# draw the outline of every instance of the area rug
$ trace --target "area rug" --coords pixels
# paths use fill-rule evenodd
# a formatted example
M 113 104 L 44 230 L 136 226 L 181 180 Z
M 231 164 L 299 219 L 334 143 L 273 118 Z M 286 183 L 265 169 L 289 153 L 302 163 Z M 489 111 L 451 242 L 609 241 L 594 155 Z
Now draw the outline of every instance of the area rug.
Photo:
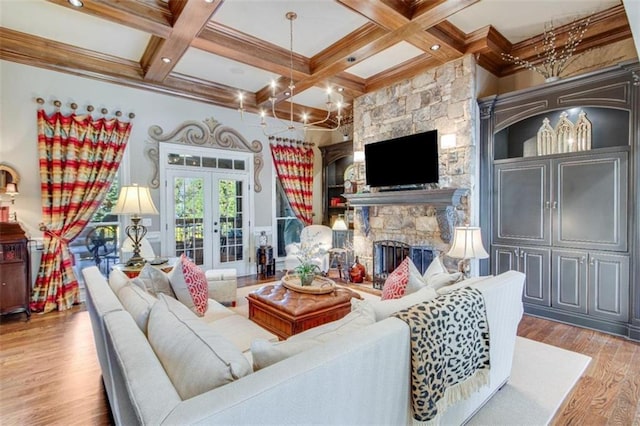
M 467 425 L 484 426 L 528 426 L 547 425 L 586 369 L 592 359 L 588 356 L 517 336 L 512 372 L 509 382 L 491 398 L 483 408 L 471 418 Z M 248 293 L 267 283 L 238 289 L 238 303 L 234 310 L 240 314 L 248 316 L 246 297 Z M 378 296 L 360 292 L 364 299 L 378 298 Z

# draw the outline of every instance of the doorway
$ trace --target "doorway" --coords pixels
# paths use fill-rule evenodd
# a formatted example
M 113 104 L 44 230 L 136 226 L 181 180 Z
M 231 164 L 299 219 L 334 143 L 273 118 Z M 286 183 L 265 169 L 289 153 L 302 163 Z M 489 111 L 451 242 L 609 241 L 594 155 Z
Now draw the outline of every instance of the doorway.
M 251 171 L 251 155 L 220 150 L 173 146 L 162 146 L 160 151 L 161 167 L 161 181 L 165 182 L 164 189 L 161 193 L 163 240 L 163 245 L 168 253 L 177 256 L 184 254 L 203 269 L 234 268 L 238 275 L 245 275 L 251 272 L 251 261 L 249 239 L 251 233 L 250 195 L 249 186 Z

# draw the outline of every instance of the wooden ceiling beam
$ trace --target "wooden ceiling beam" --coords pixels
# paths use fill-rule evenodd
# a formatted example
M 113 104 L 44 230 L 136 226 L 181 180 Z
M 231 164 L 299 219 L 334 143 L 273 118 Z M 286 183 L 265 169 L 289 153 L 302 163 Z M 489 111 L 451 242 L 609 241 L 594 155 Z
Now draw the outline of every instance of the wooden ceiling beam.
M 215 22 L 210 22 L 207 26 L 192 43 L 192 47 L 261 69 L 282 76 L 288 77 L 290 73 L 290 51 L 238 31 Z M 309 60 L 301 55 L 294 53 L 293 58 L 293 76 L 294 80 L 306 78 L 311 74 Z
M 167 38 L 171 34 L 172 28 L 172 15 L 168 7 L 162 2 L 115 1 L 109 0 L 83 0 L 84 6 L 81 8 L 74 7 L 66 0 L 46 0 L 49 2 L 72 10 L 75 12 L 83 13 L 121 25 L 151 34 L 158 37 Z
M 141 61 L 142 67 L 145 71 L 145 79 L 160 82 L 166 78 L 190 46 L 194 38 L 198 35 L 221 4 L 223 0 L 187 2 L 180 0 L 170 0 L 168 5 L 173 17 L 172 30 L 169 36 L 163 40 L 154 40 L 148 45 Z

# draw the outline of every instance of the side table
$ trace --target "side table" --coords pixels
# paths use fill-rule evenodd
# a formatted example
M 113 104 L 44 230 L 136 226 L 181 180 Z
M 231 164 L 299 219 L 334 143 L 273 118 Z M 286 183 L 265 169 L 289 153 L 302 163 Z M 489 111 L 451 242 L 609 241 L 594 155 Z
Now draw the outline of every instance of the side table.
M 275 259 L 273 255 L 273 247 L 269 245 L 261 246 L 257 248 L 256 258 L 257 268 L 257 278 L 264 279 L 275 275 Z

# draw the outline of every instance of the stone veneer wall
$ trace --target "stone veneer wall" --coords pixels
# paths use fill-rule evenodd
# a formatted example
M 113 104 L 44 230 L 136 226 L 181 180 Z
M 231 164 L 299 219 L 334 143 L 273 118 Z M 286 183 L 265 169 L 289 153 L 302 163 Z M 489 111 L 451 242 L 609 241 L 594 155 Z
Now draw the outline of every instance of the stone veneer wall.
M 448 63 L 378 91 L 356 98 L 354 105 L 354 122 L 353 129 L 354 151 L 362 150 L 365 144 L 436 129 L 439 136 L 452 133 L 456 135 L 457 147 L 449 150 L 440 149 L 439 187 L 469 188 L 469 196 L 458 212 L 458 224 L 467 223 L 476 212 L 472 212 L 477 176 L 478 157 L 476 147 L 477 137 L 476 64 L 473 55 L 467 55 L 462 58 Z M 373 206 L 369 208 L 370 233 L 365 236 L 362 224 L 362 208 L 357 208 L 354 235 L 354 253 L 366 267 L 368 273 L 372 271 L 372 254 L 374 241 L 387 239 L 401 241 L 411 245 L 429 245 L 441 252 L 449 250 L 449 244 L 441 239 L 434 208 L 428 205 L 407 205 L 403 206 Z M 451 268 L 455 269 L 457 261 L 444 257 L 445 263 Z M 364 170 L 360 170 L 358 188 L 364 187 Z M 407 153 L 407 155 L 419 155 L 419 153 Z

